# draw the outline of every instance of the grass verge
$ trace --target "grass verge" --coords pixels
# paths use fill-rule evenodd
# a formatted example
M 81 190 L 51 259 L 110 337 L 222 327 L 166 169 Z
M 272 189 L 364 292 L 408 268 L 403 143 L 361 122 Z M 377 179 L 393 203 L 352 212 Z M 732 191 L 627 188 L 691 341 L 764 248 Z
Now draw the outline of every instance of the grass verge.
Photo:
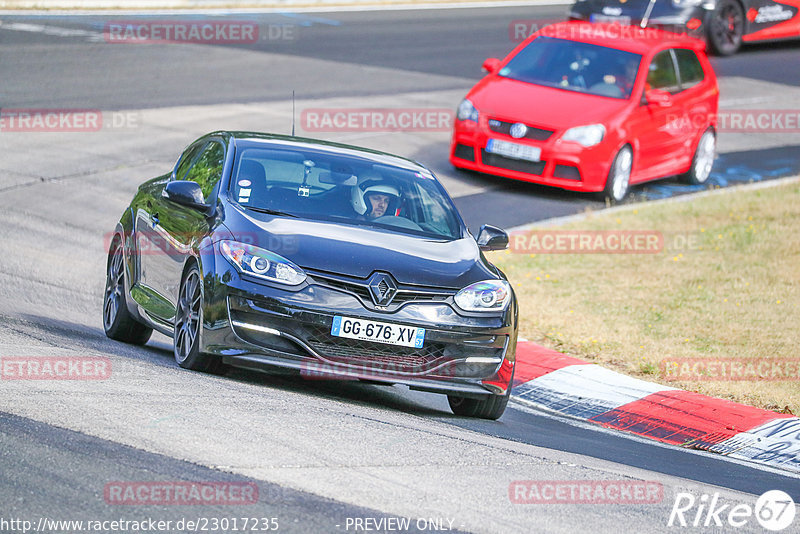
M 720 193 L 688 201 L 640 206 L 627 212 L 589 214 L 585 220 L 558 227 L 538 227 L 535 240 L 528 234 L 512 237 L 512 250 L 487 255 L 508 275 L 520 302 L 520 335 L 532 341 L 636 377 L 768 409 L 800 414 L 800 212 L 800 185 L 796 182 L 769 188 Z M 551 253 L 556 238 L 544 239 L 563 231 L 589 236 L 594 250 L 613 248 L 615 241 L 608 236 L 640 231 L 659 236 L 663 247 L 658 253 Z

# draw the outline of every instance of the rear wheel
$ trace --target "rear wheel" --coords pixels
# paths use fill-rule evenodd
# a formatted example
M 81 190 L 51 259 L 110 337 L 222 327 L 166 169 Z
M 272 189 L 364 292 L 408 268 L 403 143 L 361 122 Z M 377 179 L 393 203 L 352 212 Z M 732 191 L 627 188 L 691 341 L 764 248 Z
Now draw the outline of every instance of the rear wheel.
M 709 178 L 713 164 L 716 151 L 716 137 L 712 129 L 709 128 L 704 132 L 699 141 L 694 155 L 690 169 L 683 177 L 684 181 L 690 184 L 697 185 L 705 183 Z
M 721 0 L 711 17 L 708 27 L 708 43 L 713 51 L 717 54 L 723 56 L 731 55 L 738 51 L 741 46 L 744 29 L 744 14 L 741 5 L 735 0 Z
M 622 201 L 628 193 L 632 166 L 632 147 L 625 145 L 618 153 L 614 160 L 610 169 L 603 195 L 608 199 L 615 203 Z
M 214 357 L 200 352 L 200 338 L 203 322 L 203 300 L 202 279 L 197 265 L 192 265 L 186 273 L 181 284 L 176 312 L 173 338 L 174 358 L 181 367 L 192 370 L 217 374 L 224 374 L 228 368 L 219 357 Z
M 138 322 L 128 310 L 126 300 L 124 259 L 121 239 L 116 239 L 112 244 L 108 259 L 107 274 L 103 305 L 103 322 L 105 334 L 111 339 L 137 345 L 142 345 L 146 343 L 152 334 L 152 329 Z

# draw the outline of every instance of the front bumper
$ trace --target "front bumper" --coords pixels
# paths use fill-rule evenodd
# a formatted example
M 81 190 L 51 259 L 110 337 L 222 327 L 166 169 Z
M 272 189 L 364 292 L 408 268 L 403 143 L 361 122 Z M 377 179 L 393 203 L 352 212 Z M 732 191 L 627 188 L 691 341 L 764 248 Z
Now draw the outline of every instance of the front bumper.
M 450 148 L 450 162 L 457 167 L 518 180 L 557 187 L 574 191 L 596 192 L 604 190 L 611 163 L 616 152 L 607 139 L 592 147 L 585 147 L 573 142 L 564 142 L 560 140 L 560 133 L 555 132 L 545 140 L 541 141 L 526 138 L 518 139 L 490 129 L 487 118 L 481 116 L 478 122 L 456 120 Z M 536 162 L 510 158 L 486 152 L 488 139 L 496 139 L 513 143 L 534 146 L 541 149 L 540 161 Z
M 291 369 L 309 378 L 355 379 L 394 384 L 399 383 L 421 390 L 475 397 L 491 394 L 505 394 L 510 386 L 513 373 L 516 341 L 516 310 L 514 302 L 502 316 L 466 316 L 458 314 L 446 298 L 439 302 L 408 301 L 388 313 L 369 309 L 363 305 L 360 296 L 342 287 L 335 288 L 311 275 L 303 288 L 295 291 L 267 285 L 246 279 L 223 265 L 224 274 L 216 280 L 227 280 L 206 290 L 206 310 L 202 340 L 204 352 L 218 355 L 228 364 L 257 370 Z M 335 315 L 426 328 L 424 347 L 418 349 L 331 336 L 331 327 Z

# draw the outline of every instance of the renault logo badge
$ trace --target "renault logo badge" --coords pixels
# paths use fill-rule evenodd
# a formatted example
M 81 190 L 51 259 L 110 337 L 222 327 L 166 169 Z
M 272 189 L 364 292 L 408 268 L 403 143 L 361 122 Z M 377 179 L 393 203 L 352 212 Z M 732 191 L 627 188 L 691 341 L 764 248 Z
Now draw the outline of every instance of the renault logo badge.
M 387 306 L 393 299 L 397 292 L 397 285 L 391 276 L 385 273 L 381 273 L 377 272 L 372 275 L 368 281 L 368 285 L 373 302 L 377 306 Z

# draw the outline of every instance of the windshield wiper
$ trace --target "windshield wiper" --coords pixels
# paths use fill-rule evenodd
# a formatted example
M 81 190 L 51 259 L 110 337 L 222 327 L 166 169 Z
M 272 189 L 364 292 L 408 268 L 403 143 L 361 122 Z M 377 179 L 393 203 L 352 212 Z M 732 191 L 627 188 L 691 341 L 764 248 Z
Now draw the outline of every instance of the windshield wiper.
M 298 218 L 298 216 L 294 214 L 277 210 L 267 208 L 251 206 L 244 206 L 246 209 L 261 213 L 279 216 L 283 216 L 295 218 Z

